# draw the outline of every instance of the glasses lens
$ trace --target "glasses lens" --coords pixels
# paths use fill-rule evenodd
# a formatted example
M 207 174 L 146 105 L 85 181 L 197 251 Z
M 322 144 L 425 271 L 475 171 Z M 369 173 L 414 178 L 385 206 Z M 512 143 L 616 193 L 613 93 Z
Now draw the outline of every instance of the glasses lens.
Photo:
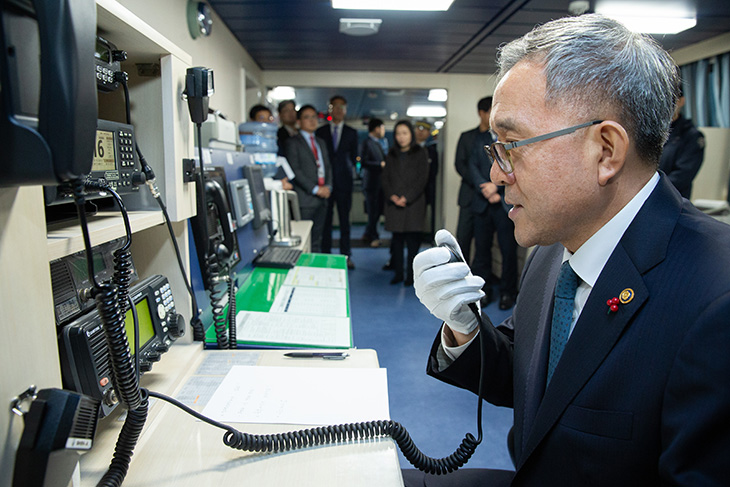
M 489 146 L 485 146 L 485 150 L 490 157 L 491 160 L 499 165 L 501 170 L 508 174 L 512 173 L 512 167 L 510 157 L 507 151 L 501 143 L 495 142 Z

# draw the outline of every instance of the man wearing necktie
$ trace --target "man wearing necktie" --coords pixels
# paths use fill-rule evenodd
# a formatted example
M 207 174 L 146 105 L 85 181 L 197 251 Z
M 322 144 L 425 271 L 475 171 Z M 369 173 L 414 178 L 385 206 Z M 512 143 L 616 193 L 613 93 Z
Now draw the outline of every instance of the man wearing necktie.
M 328 201 L 322 243 L 322 251 L 330 254 L 332 245 L 332 224 L 334 207 L 337 206 L 340 234 L 340 241 L 339 248 L 340 254 L 347 256 L 347 264 L 349 269 L 354 269 L 355 265 L 351 257 L 350 216 L 352 201 L 354 168 L 358 152 L 358 142 L 357 131 L 344 123 L 347 110 L 347 103 L 344 97 L 337 95 L 331 98 L 329 102 L 329 114 L 331 118 L 330 122 L 317 129 L 316 135 L 324 141 L 332 165 L 333 179 L 332 196 Z
M 311 220 L 313 224 L 311 235 L 311 252 L 322 252 L 322 236 L 325 224 L 326 209 L 327 199 L 331 196 L 332 176 L 332 170 L 327 152 L 324 148 L 324 141 L 314 135 L 318 122 L 318 113 L 312 105 L 306 105 L 301 107 L 297 114 L 300 126 L 300 130 L 297 135 L 287 138 L 285 143 L 288 162 L 295 175 L 295 179 L 291 181 L 298 196 L 299 203 L 302 219 Z
M 677 97 L 679 81 L 673 60 L 650 37 L 632 32 L 619 23 L 597 14 L 555 20 L 500 48 L 498 79 L 490 121 L 498 140 L 486 148 L 492 160 L 491 180 L 504 188 L 518 244 L 534 248 L 523 271 L 519 295 L 511 316 L 495 328 L 484 313 L 482 330 L 466 304 L 480 301 L 483 282 L 462 262 L 449 263 L 451 252 L 439 246 L 420 253 L 414 263 L 416 295 L 442 323 L 428 361 L 428 374 L 476 393 L 483 373 L 483 397 L 493 404 L 514 408 L 514 424 L 507 440 L 515 472 L 464 469 L 440 478 L 404 470 L 405 485 L 599 486 L 728 485 L 730 441 L 730 325 L 730 227 L 699 212 L 675 189 L 666 175 L 657 169 Z M 435 242 L 459 248 L 453 236 L 441 229 Z M 480 357 L 480 339 L 484 345 L 484 362 Z

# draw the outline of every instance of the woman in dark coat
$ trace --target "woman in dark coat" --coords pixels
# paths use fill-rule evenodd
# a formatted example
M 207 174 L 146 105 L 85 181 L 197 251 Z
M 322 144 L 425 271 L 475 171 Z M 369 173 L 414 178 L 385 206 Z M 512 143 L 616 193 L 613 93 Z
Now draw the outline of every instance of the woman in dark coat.
M 404 272 L 403 251 L 405 242 L 408 252 L 405 286 L 413 285 L 413 260 L 418 251 L 422 235 L 426 213 L 426 200 L 425 191 L 428 179 L 428 156 L 425 150 L 415 143 L 414 129 L 409 121 L 400 121 L 395 125 L 394 132 L 395 144 L 387 154 L 383 171 L 381 176 L 383 192 L 385 196 L 385 229 L 393 233 L 391 263 L 396 273 L 390 284 L 395 284 L 403 281 Z

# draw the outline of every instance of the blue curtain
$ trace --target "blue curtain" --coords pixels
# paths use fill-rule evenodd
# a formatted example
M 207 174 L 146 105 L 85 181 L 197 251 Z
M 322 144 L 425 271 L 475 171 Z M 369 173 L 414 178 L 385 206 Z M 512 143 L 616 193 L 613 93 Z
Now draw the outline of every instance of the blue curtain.
M 702 60 L 680 67 L 686 103 L 683 112 L 684 116 L 692 119 L 697 126 L 723 127 L 730 128 L 730 52 Z

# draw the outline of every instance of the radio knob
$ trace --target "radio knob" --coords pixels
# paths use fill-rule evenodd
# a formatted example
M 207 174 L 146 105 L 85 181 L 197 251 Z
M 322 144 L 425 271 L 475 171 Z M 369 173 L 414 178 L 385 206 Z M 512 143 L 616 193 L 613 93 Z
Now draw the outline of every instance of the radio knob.
M 139 365 L 140 371 L 142 373 L 151 371 L 152 367 L 152 365 L 149 361 L 145 360 L 141 360 Z
M 115 405 L 118 403 L 118 399 L 114 390 L 115 389 L 109 389 L 103 396 L 103 403 L 110 407 Z
M 168 324 L 169 334 L 171 338 L 176 339 L 182 337 L 185 333 L 185 320 L 183 316 L 174 312 L 170 314 L 168 320 Z
M 168 351 L 170 347 L 169 346 L 167 343 L 159 343 L 159 344 L 155 346 L 155 351 L 160 353 L 164 353 Z
M 146 183 L 146 177 L 144 173 L 142 172 L 134 172 L 132 175 L 132 179 L 131 181 L 133 186 L 140 186 Z

